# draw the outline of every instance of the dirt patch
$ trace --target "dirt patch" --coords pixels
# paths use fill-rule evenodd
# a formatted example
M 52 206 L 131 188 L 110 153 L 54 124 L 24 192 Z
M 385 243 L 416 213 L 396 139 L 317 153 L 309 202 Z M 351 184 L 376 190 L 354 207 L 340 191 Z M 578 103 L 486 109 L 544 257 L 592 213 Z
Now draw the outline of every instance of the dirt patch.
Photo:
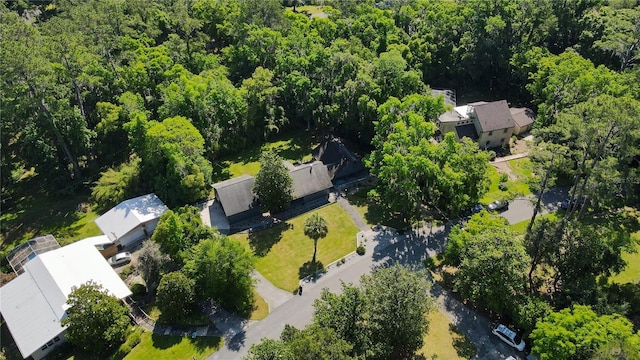
M 533 143 L 533 137 L 534 136 L 530 135 L 523 138 L 518 138 L 515 142 L 511 142 L 510 147 L 510 151 L 511 155 L 524 153 L 529 152 L 531 148 Z
M 499 173 L 503 174 L 507 174 L 510 180 L 515 181 L 519 178 L 518 177 L 513 170 L 509 165 L 507 161 L 502 162 L 492 163 L 493 166 L 497 169 Z

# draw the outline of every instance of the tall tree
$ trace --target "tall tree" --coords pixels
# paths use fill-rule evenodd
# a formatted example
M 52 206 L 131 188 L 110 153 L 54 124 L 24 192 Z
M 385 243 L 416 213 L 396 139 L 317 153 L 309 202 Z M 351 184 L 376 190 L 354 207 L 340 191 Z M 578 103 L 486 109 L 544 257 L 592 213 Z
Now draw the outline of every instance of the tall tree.
M 258 198 L 262 207 L 271 212 L 276 213 L 282 211 L 288 207 L 293 198 L 293 181 L 281 158 L 275 152 L 267 151 L 262 153 L 260 160 L 260 168 L 255 178 L 254 186 L 252 191 Z
M 192 308 L 195 302 L 195 284 L 193 280 L 187 277 L 184 273 L 178 271 L 163 275 L 158 287 L 156 297 L 156 303 L 159 309 L 162 313 L 163 320 L 170 322 L 174 322 L 183 318 L 192 312 Z
M 108 351 L 124 342 L 129 324 L 128 310 L 120 300 L 108 294 L 102 286 L 93 282 L 89 282 L 78 287 L 73 287 L 67 301 L 66 317 L 62 319 L 61 324 L 68 327 L 65 337 L 69 342 L 91 354 L 104 356 Z
M 537 354 L 543 359 L 567 360 L 590 359 L 594 353 L 609 344 L 621 341 L 631 340 L 636 353 L 640 353 L 640 334 L 634 334 L 631 322 L 618 314 L 599 316 L 587 306 L 575 305 L 576 306 L 551 313 L 548 317 L 538 322 L 531 335 L 533 342 L 532 351 Z
M 315 270 L 317 247 L 317 243 L 319 239 L 326 237 L 328 230 L 326 220 L 317 212 L 312 215 L 305 221 L 304 230 L 304 234 L 310 238 L 314 241 L 314 252 L 312 261 L 314 265 L 314 270 Z
M 179 252 L 185 250 L 187 246 L 187 241 L 184 236 L 182 221 L 178 215 L 170 209 L 162 214 L 156 228 L 153 233 L 151 240 L 160 245 L 161 248 L 170 256 L 175 260 L 177 259 Z
M 343 294 L 336 296 L 324 290 L 321 298 L 314 303 L 314 323 L 331 328 L 354 347 L 352 355 L 356 357 L 364 356 L 374 359 L 410 359 L 422 345 L 424 335 L 429 325 L 426 315 L 433 307 L 433 300 L 427 295 L 430 285 L 422 274 L 399 265 L 394 265 L 377 269 L 370 275 L 362 275 L 361 280 L 361 289 L 343 284 Z
M 446 109 L 442 97 L 436 98 L 414 94 L 406 97 L 401 101 L 393 97 L 378 108 L 379 119 L 372 144 L 375 148 L 370 155 L 366 162 L 372 173 L 378 177 L 379 184 L 376 190 L 382 202 L 393 212 L 398 213 L 402 220 L 407 224 L 417 217 L 422 207 L 426 206 L 444 216 L 458 213 L 463 209 L 473 206 L 488 189 L 486 174 L 488 163 L 488 154 L 479 150 L 478 145 L 467 139 L 461 143 L 457 141 L 454 134 L 447 134 L 442 142 L 433 142 L 436 127 L 432 122 Z
M 231 240 L 217 233 L 213 238 L 203 240 L 191 250 L 190 258 L 186 261 L 185 272 L 196 281 L 196 289 L 199 296 L 209 297 L 219 302 L 221 306 L 247 317 L 252 311 L 254 304 L 252 272 L 254 259 L 251 253 L 239 243 Z
M 462 252 L 462 260 L 455 277 L 455 287 L 465 299 L 469 299 L 475 303 L 486 305 L 489 309 L 501 313 L 506 313 L 512 309 L 515 297 L 523 294 L 526 287 L 525 275 L 529 260 L 522 243 L 509 228 L 504 228 L 500 231 L 496 229 L 481 233 L 466 242 Z
M 153 292 L 158 284 L 164 267 L 168 260 L 165 254 L 162 253 L 159 244 L 153 241 L 145 240 L 142 245 L 142 247 L 138 255 L 137 264 L 137 268 L 140 272 L 150 292 Z

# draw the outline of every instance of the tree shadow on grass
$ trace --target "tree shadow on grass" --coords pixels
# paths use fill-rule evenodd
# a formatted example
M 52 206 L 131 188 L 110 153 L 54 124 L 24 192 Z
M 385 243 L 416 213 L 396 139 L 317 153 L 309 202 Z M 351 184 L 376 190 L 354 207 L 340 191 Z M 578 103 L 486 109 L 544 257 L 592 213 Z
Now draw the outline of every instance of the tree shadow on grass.
M 248 237 L 249 243 L 252 250 L 257 257 L 263 257 L 267 255 L 272 247 L 281 240 L 285 231 L 293 228 L 292 224 L 285 222 L 266 230 L 250 233 Z
M 208 348 L 219 348 L 221 344 L 222 339 L 220 337 L 204 336 L 197 336 L 199 337 L 189 339 L 190 341 L 197 350 L 202 353 Z
M 371 188 L 366 187 L 360 189 L 354 193 L 348 195 L 347 198 L 352 205 L 362 207 L 367 206 L 367 212 L 363 215 L 368 224 L 381 224 L 392 227 L 399 230 L 407 229 L 411 226 L 402 221 L 401 216 L 394 213 L 380 204 L 370 199 L 368 193 Z
M 325 268 L 323 263 L 319 261 L 315 261 L 315 267 L 313 261 L 309 261 L 305 263 L 299 268 L 299 279 L 302 279 L 310 275 L 314 275 L 314 268 L 316 274 L 319 272 L 324 272 L 324 268 Z
M 477 354 L 477 350 L 475 345 L 471 342 L 468 339 L 455 325 L 449 323 L 449 331 L 457 336 L 452 336 L 453 340 L 453 346 L 459 356 L 466 359 L 471 359 Z
M 180 336 L 164 335 L 153 333 L 151 337 L 153 343 L 153 347 L 159 349 L 167 349 L 175 345 L 176 345 L 182 341 L 182 337 Z

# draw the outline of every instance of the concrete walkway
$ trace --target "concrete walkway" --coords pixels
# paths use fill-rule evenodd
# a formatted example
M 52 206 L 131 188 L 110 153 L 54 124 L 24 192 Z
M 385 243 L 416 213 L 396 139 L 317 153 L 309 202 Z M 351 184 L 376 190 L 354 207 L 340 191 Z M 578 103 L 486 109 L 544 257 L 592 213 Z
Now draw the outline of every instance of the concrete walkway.
M 524 153 L 516 154 L 503 157 L 496 158 L 490 163 L 497 163 L 504 162 L 512 160 L 521 158 L 528 157 L 529 153 L 527 152 Z
M 347 212 L 352 219 L 355 224 L 359 229 L 360 231 L 364 231 L 369 229 L 369 227 L 364 220 L 358 211 L 342 196 L 338 195 L 337 199 L 337 203 Z
M 262 296 L 269 306 L 269 313 L 275 309 L 286 302 L 294 296 L 293 294 L 278 288 L 268 281 L 263 275 L 256 271 L 252 272 L 252 276 L 255 281 L 255 288 L 258 293 Z

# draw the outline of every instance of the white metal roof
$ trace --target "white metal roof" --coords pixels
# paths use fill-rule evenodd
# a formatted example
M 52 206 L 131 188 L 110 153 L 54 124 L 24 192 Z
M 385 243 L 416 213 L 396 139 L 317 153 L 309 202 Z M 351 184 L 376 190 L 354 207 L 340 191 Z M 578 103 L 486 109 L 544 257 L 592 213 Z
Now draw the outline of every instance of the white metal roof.
M 110 240 L 115 241 L 140 225 L 159 218 L 169 208 L 153 193 L 124 201 L 117 205 L 106 213 L 96 219 L 95 222 L 104 234 L 108 236 Z
M 0 310 L 22 355 L 26 358 L 64 330 L 60 322 L 65 313 L 67 297 L 74 286 L 79 286 L 91 280 L 101 285 L 111 294 L 121 299 L 131 295 L 131 292 L 90 241 L 82 241 L 39 255 L 24 265 L 25 272 L 4 286 L 0 288 Z

